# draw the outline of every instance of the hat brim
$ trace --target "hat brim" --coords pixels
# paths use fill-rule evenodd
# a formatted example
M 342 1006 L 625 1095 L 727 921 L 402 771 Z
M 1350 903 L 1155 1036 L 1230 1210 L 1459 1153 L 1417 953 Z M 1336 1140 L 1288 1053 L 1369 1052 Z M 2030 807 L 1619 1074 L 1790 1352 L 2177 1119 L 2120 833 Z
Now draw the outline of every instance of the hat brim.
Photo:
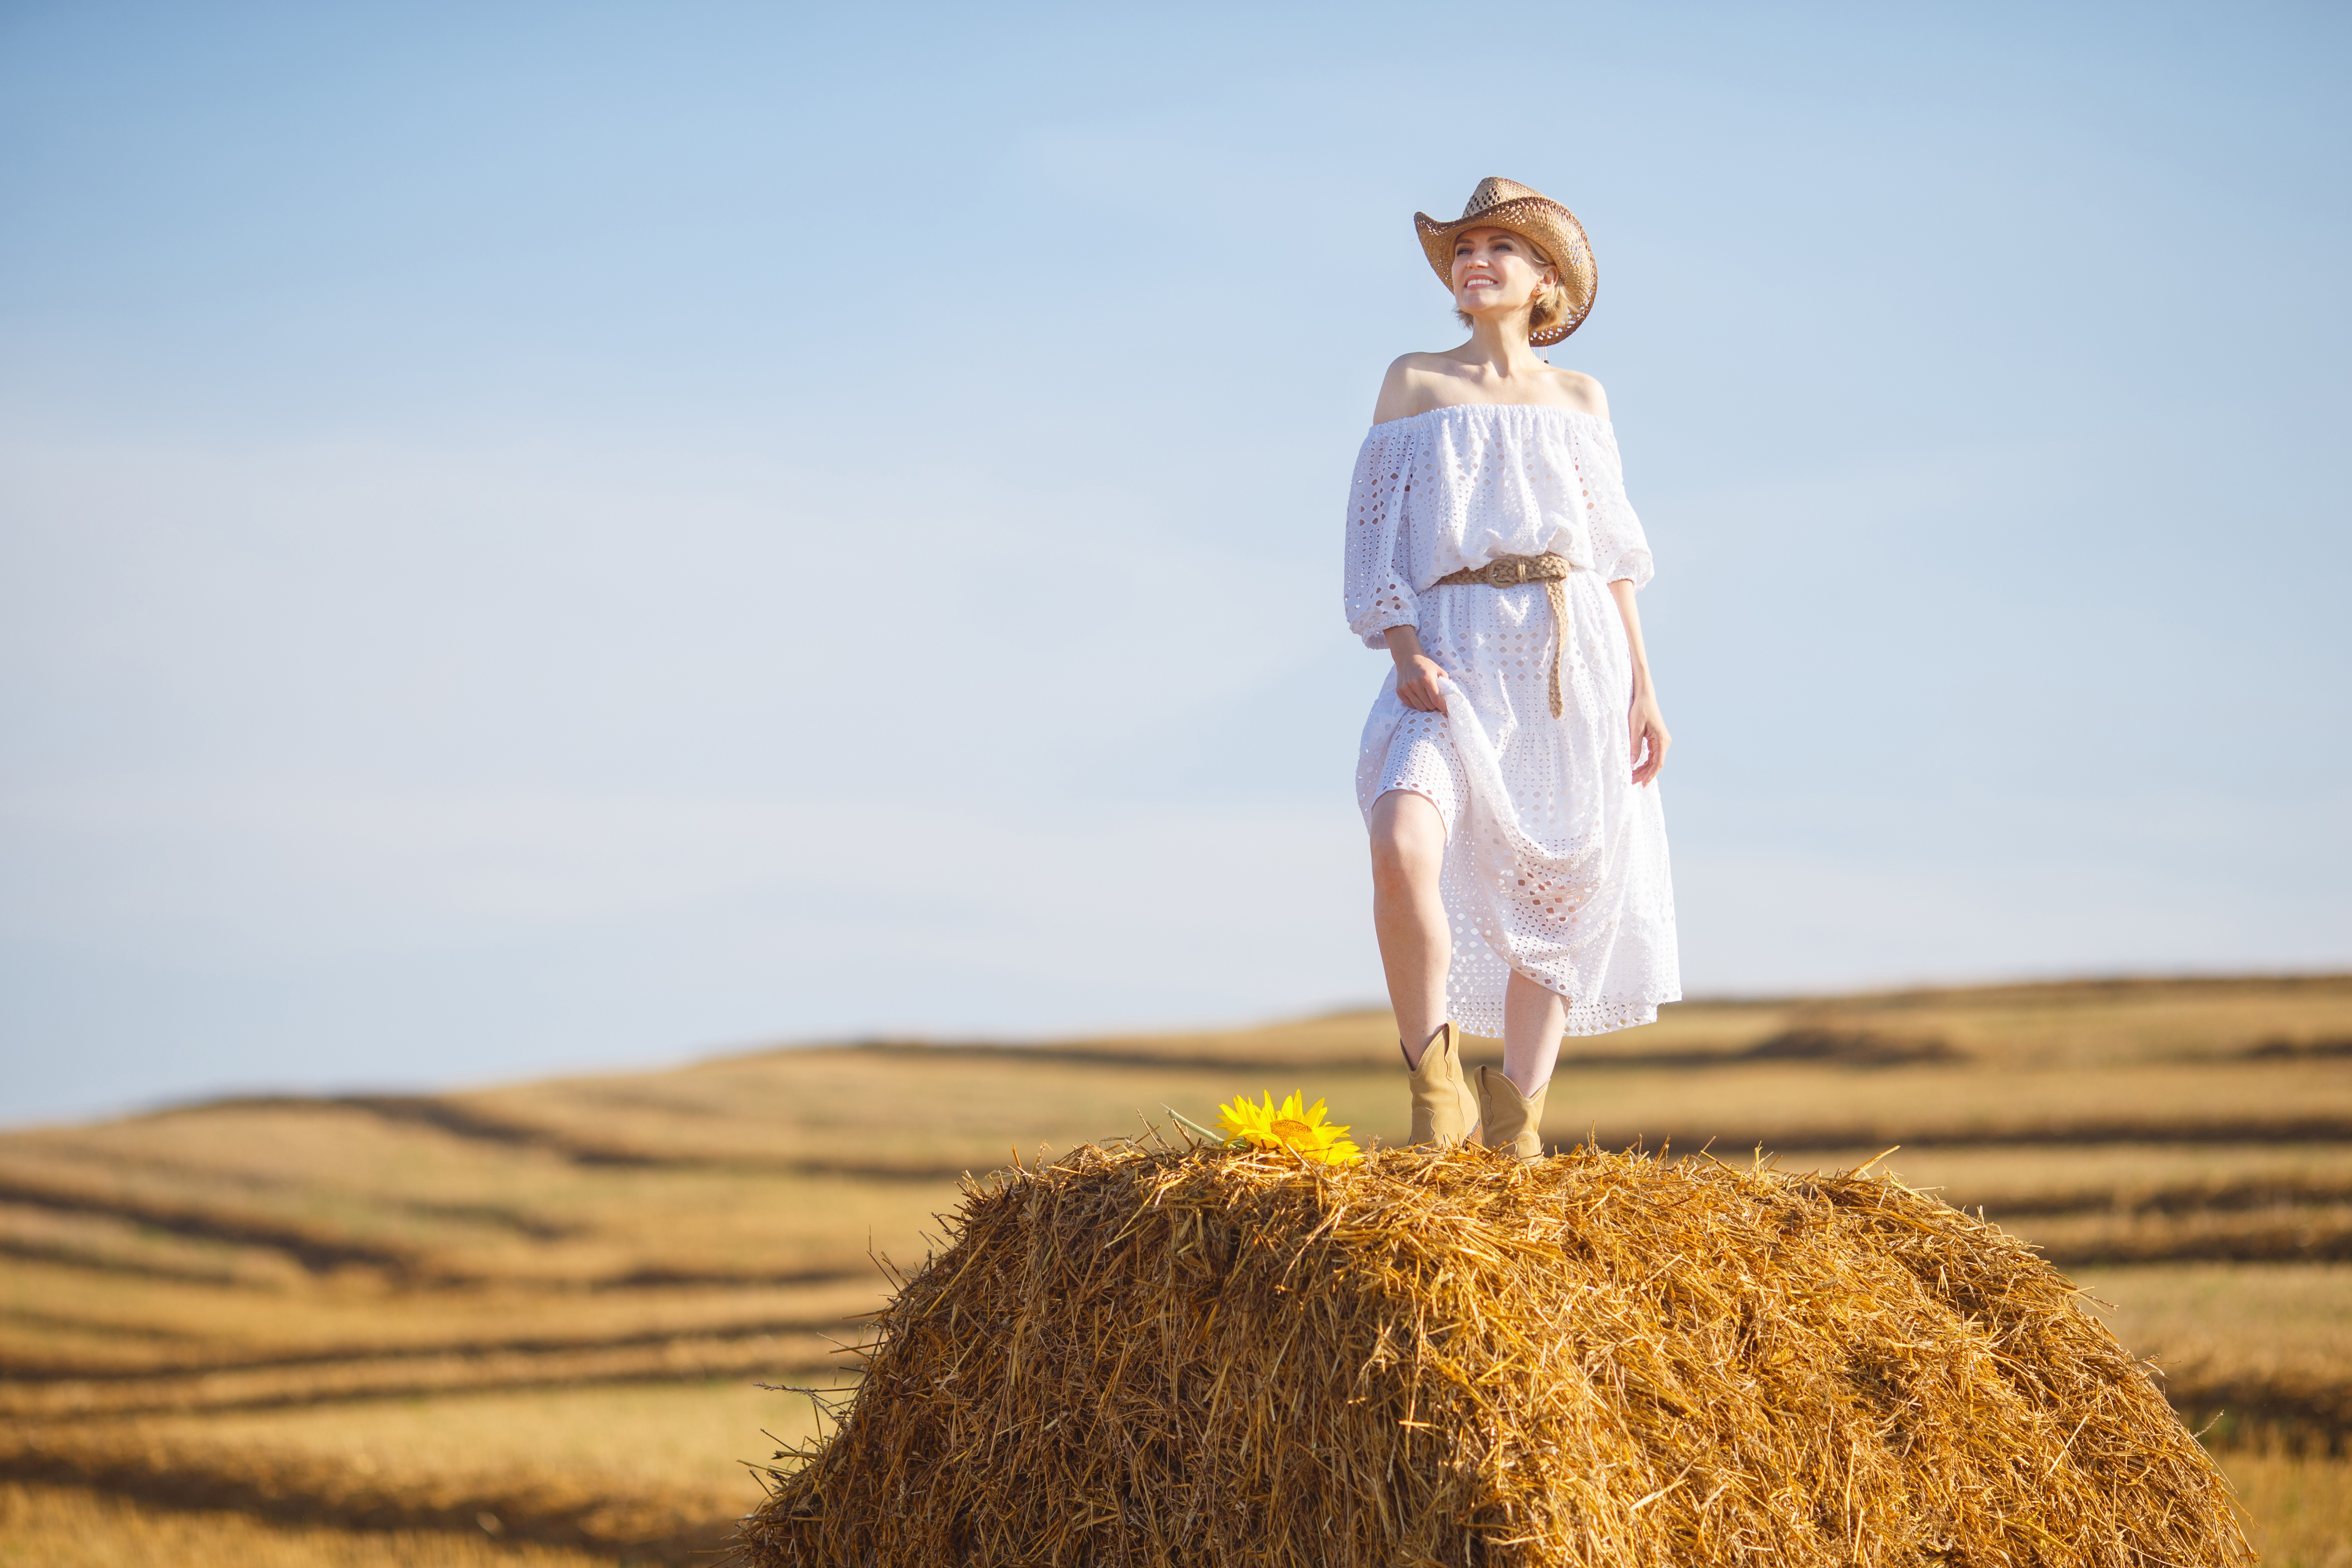
M 1597 272 L 1590 245 L 1580 222 L 1568 209 L 1546 197 L 1515 197 L 1459 219 L 1440 221 L 1420 212 L 1413 215 L 1417 235 L 1432 268 L 1451 293 L 1452 241 L 1461 231 L 1475 227 L 1500 227 L 1523 237 L 1542 250 L 1558 271 L 1572 307 L 1568 318 L 1529 336 L 1532 346 L 1557 344 L 1576 331 L 1589 315 L 1597 289 Z

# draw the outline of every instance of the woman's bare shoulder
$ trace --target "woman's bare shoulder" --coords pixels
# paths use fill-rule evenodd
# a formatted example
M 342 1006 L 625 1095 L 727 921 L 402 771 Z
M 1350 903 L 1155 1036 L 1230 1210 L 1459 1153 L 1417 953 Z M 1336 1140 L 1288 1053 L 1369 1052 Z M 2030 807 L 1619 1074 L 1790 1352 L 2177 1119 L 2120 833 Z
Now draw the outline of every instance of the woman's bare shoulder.
M 1436 383 L 1452 378 L 1453 362 L 1441 353 L 1418 352 L 1401 355 L 1389 365 L 1376 404 L 1372 423 L 1380 424 L 1408 417 L 1444 405 L 1448 399 L 1439 394 Z
M 1553 375 L 1561 396 L 1561 405 L 1605 419 L 1609 417 L 1609 406 L 1605 390 L 1598 379 L 1585 373 L 1561 367 L 1554 367 Z

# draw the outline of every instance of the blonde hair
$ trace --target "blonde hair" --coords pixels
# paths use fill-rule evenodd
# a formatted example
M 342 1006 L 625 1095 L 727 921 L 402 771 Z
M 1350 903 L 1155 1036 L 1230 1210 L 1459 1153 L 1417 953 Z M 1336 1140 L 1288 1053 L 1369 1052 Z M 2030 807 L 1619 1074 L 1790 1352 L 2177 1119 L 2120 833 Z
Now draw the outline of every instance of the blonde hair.
M 1575 315 L 1573 300 L 1559 275 L 1560 268 L 1538 244 L 1514 230 L 1513 234 L 1526 245 L 1532 259 L 1539 270 L 1549 270 L 1553 275 L 1551 282 L 1539 281 L 1530 299 L 1529 332 L 1530 338 Z M 1454 315 L 1466 330 L 1474 321 L 1468 312 L 1457 309 Z

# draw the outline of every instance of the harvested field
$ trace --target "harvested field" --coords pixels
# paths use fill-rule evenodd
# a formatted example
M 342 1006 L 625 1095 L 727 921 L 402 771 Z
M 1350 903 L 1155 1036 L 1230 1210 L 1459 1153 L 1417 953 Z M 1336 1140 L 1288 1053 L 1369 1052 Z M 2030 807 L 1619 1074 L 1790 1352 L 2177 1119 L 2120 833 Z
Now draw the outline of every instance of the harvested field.
M 1963 1209 L 1983 1206 L 2008 1223 L 2046 1215 L 2095 1211 L 2139 1214 L 2232 1213 L 2280 1204 L 2332 1204 L 2352 1200 L 2352 1142 L 2262 1142 L 2045 1144 L 2033 1146 L 1906 1147 L 1889 1161 L 1910 1184 L 1930 1190 Z M 1804 1157 L 1807 1164 L 1838 1161 L 1840 1153 Z M 1879 1150 L 1860 1149 L 1853 1157 L 1865 1159 Z
M 793 1442 L 813 1432 L 805 1400 L 788 1409 L 745 1377 L 717 1383 L 583 1388 L 318 1405 L 301 1409 L 13 1425 L 0 1439 L 0 1473 L 85 1485 L 151 1503 L 243 1510 L 268 1518 L 377 1530 L 477 1531 L 488 1518 L 499 1537 L 627 1554 L 646 1562 L 684 1563 L 721 1546 L 748 1502 L 744 1466 L 771 1457 L 775 1438 Z
M 269 1372 L 459 1355 L 546 1356 L 696 1342 L 797 1335 L 824 1331 L 877 1304 L 879 1284 L 873 1273 L 795 1287 L 659 1286 L 610 1290 L 540 1291 L 475 1288 L 426 1291 L 386 1290 L 372 1281 L 330 1280 L 314 1289 L 250 1293 L 142 1276 L 118 1282 L 91 1268 L 28 1262 L 10 1266 L 0 1296 L 10 1383 Z
M 771 1453 L 756 1427 L 797 1420 L 792 1399 L 746 1393 L 752 1381 L 808 1383 L 883 1297 L 868 1249 L 919 1264 L 961 1173 L 1133 1131 L 1167 1103 L 1200 1120 L 1235 1091 L 1307 1088 L 1366 1135 L 1400 1136 L 1403 1111 L 1384 1017 L 1351 1015 L 1265 1028 L 1028 1047 L 895 1045 L 772 1051 L 688 1067 L 436 1097 L 227 1102 L 78 1127 L 0 1131 L 0 1430 L 15 1447 L 0 1473 L 32 1481 L 21 1440 L 31 1431 L 153 1499 L 152 1476 L 286 1480 L 329 1452 L 310 1436 L 406 1411 L 428 1432 L 446 1410 L 467 1436 L 464 1465 L 375 1453 L 383 1496 L 468 1498 L 483 1476 L 520 1496 L 574 1500 L 562 1474 L 537 1482 L 546 1427 L 454 1413 L 577 1408 L 621 1469 L 670 1478 L 673 1449 L 710 1468 L 653 1489 L 707 1487 L 740 1512 L 760 1495 L 731 1462 Z M 1552 1089 L 1549 1137 L 1716 1151 L 1741 1163 L 1761 1141 L 1785 1171 L 1846 1168 L 1901 1142 L 1885 1167 L 2033 1241 L 2108 1301 L 2123 1342 L 2169 1363 L 2168 1392 L 2237 1463 L 2263 1466 L 2277 1496 L 2310 1521 L 2326 1453 L 2352 1438 L 2352 1267 L 2340 1260 L 2352 1174 L 2351 981 L 2329 979 L 2009 987 L 1873 997 L 1672 1007 L 1657 1027 L 1578 1043 Z M 720 1441 L 654 1415 L 593 1416 L 595 1399 L 642 1395 L 707 1407 Z M 277 1520 L 353 1518 L 331 1486 L 304 1484 Z M 877 1092 L 892 1096 L 903 1125 L 886 1142 L 856 1120 Z M 519 1528 L 572 1533 L 579 1514 L 551 1504 Z M 118 1463 L 131 1431 L 162 1465 L 137 1472 Z M 209 1421 L 243 1424 L 202 1463 Z M 367 1512 L 397 1524 L 446 1512 Z
M 0 1483 L 0 1568 L 117 1568 L 152 1564 L 181 1568 L 608 1568 L 620 1558 L 533 1545 L 504 1545 L 478 1527 L 469 1532 L 437 1531 L 351 1531 L 331 1528 L 276 1525 L 249 1514 L 224 1510 L 159 1510 L 84 1488 Z
M 41 1130 L 0 1137 L 0 1247 L 25 1256 L 90 1257 L 114 1268 L 215 1277 L 222 1268 L 326 1274 L 352 1269 L 415 1282 L 527 1281 L 560 1286 L 682 1281 L 743 1284 L 865 1272 L 864 1226 L 894 1227 L 928 1213 L 924 1201 L 953 1189 L 950 1182 L 871 1181 L 777 1168 L 733 1170 L 707 1163 L 618 1169 L 529 1146 L 484 1141 L 341 1105 L 290 1102 L 176 1111 L 87 1129 Z M 27 1213 L 52 1215 L 48 1230 L 31 1229 Z M 59 1224 L 71 1215 L 93 1222 L 79 1233 Z
M 2251 1539 L 2263 1562 L 2275 1568 L 2352 1568 L 2352 1462 L 2238 1448 L 2223 1452 L 2223 1462 L 2233 1487 L 2252 1520 Z
M 1678 1005 L 1650 1028 L 1572 1043 L 1548 1133 L 1572 1142 L 1597 1122 L 1607 1145 L 1645 1140 L 1831 1150 L 1897 1131 L 1913 1142 L 2270 1139 L 2352 1140 L 2352 1071 L 2320 1047 L 2352 1037 L 2352 980 L 2153 982 L 2003 987 L 1787 1003 Z M 354 1099 L 341 1107 L 408 1128 L 430 1128 L 517 1158 L 534 1152 L 587 1167 L 704 1167 L 946 1178 L 1002 1164 L 1013 1149 L 1058 1148 L 1133 1129 L 1136 1111 L 1166 1102 L 1208 1104 L 1233 1092 L 1235 1073 L 1313 1074 L 1319 1091 L 1374 1135 L 1393 1136 L 1400 1125 L 1388 1082 L 1395 1047 L 1385 1014 L 1360 1013 L 1268 1028 L 1026 1047 L 900 1044 L 757 1053 L 659 1073 L 567 1079 L 433 1099 Z M 878 1095 L 918 1109 L 887 1131 L 865 1126 L 860 1110 Z M 482 1201 L 463 1182 L 443 1190 L 444 1204 Z
M 2352 1441 L 2352 1266 L 2204 1265 L 2081 1270 L 2077 1278 L 2127 1342 L 2162 1365 L 2168 1396 L 2199 1426 L 2211 1426 L 2212 1440 L 2342 1455 Z

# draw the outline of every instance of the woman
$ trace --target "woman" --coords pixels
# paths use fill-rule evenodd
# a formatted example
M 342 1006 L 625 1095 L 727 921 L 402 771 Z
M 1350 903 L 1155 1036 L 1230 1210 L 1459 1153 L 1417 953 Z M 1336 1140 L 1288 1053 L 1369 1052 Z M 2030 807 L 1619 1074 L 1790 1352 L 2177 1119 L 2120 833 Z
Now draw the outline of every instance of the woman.
M 1603 390 L 1592 377 L 1549 365 L 1533 349 L 1561 342 L 1585 320 L 1597 281 L 1587 237 L 1570 210 L 1526 186 L 1488 177 L 1453 223 L 1414 215 L 1423 247 L 1472 335 L 1455 350 L 1403 355 L 1390 367 L 1354 475 L 1346 542 L 1349 626 L 1394 661 L 1364 731 L 1358 789 L 1371 837 L 1376 931 L 1412 1088 L 1413 1143 L 1442 1146 L 1473 1137 L 1530 1160 L 1543 1152 L 1538 1124 L 1563 1031 L 1594 1034 L 1654 1021 L 1657 1004 L 1680 998 L 1675 921 L 1657 776 L 1670 742 L 1651 682 L 1633 595 L 1653 571 L 1643 529 L 1627 503 Z M 1455 1024 L 1505 1039 L 1503 1070 L 1480 1068 L 1475 1101 L 1461 1072 Z

